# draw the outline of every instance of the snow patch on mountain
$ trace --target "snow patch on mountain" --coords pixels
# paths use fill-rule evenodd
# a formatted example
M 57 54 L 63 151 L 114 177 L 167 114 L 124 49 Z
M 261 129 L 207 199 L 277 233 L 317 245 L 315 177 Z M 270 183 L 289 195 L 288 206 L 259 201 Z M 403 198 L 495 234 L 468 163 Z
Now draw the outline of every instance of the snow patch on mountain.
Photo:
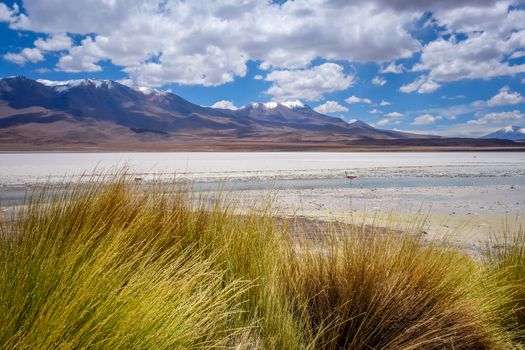
M 280 102 L 273 102 L 275 101 L 263 103 L 255 102 L 249 104 L 248 106 L 244 106 L 243 108 L 251 107 L 252 108 L 274 109 L 278 107 L 278 106 L 282 106 L 291 109 L 300 108 L 304 108 L 305 106 L 301 101 L 297 100 L 288 100 L 290 101 Z
M 95 88 L 99 88 L 103 87 L 112 88 L 114 87 L 114 82 L 110 80 L 90 79 L 67 80 L 63 81 L 54 81 L 43 79 L 37 79 L 37 82 L 50 87 L 54 88 L 56 91 L 61 92 L 69 90 L 71 88 L 82 86 L 94 86 Z
M 298 108 L 303 108 L 306 106 L 301 101 L 297 100 L 289 100 L 287 101 L 281 103 L 281 104 L 291 109 Z
M 168 94 L 170 92 L 160 90 L 158 89 L 147 87 L 142 87 L 132 86 L 129 88 L 131 88 L 146 95 L 156 95 L 163 96 Z

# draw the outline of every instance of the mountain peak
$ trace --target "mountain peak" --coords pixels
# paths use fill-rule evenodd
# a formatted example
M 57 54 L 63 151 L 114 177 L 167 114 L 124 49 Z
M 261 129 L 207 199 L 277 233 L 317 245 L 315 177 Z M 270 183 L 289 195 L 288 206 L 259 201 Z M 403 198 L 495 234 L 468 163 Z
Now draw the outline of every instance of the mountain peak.
M 373 128 L 370 125 L 365 122 L 364 122 L 360 120 L 357 120 L 349 124 L 352 126 L 359 127 L 366 127 Z
M 525 128 L 519 126 L 511 125 L 512 126 L 507 126 L 503 128 L 492 133 L 486 135 L 481 138 L 484 138 L 502 139 L 513 140 L 525 140 Z
M 506 126 L 501 130 L 507 133 L 518 132 L 525 133 L 525 129 L 521 127 L 513 125 L 511 126 Z
M 257 108 L 269 110 L 275 109 L 279 107 L 285 107 L 289 109 L 291 109 L 306 108 L 307 106 L 302 102 L 298 100 L 286 100 L 288 101 L 281 102 L 277 102 L 273 101 L 269 102 L 253 102 L 241 108 Z
M 291 109 L 300 108 L 305 108 L 305 104 L 303 103 L 299 100 L 295 99 L 296 100 L 290 100 L 282 102 L 281 105 L 283 105 Z
M 92 86 L 96 88 L 103 88 L 101 87 L 110 88 L 114 88 L 115 82 L 110 80 L 94 79 L 79 79 L 75 80 L 55 81 L 43 79 L 37 79 L 36 81 L 39 83 L 52 88 L 59 92 L 63 92 L 68 90 L 72 88 L 83 86 Z

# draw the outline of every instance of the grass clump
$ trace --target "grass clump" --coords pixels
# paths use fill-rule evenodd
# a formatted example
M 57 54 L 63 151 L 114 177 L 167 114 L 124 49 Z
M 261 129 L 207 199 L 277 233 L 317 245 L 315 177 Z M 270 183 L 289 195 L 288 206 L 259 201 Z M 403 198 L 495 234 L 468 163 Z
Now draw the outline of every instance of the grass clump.
M 506 349 L 512 346 L 506 333 L 500 328 L 505 316 L 502 307 L 507 298 L 506 289 L 496 284 L 497 280 L 486 274 L 474 260 L 463 253 L 438 243 L 423 242 L 420 237 L 406 234 L 398 235 L 373 234 L 365 236 L 358 234 L 347 236 L 338 243 L 328 242 L 322 252 L 307 247 L 304 251 L 294 255 L 293 264 L 295 269 L 291 275 L 289 289 L 297 300 L 300 311 L 307 322 L 309 333 L 315 335 L 316 348 L 329 349 Z
M 506 313 L 514 295 L 501 281 L 498 273 L 487 269 L 463 252 L 442 244 L 425 242 L 409 232 L 358 232 L 349 228 L 326 240 L 300 240 L 281 223 L 277 226 L 271 212 L 237 215 L 227 201 L 197 198 L 189 192 L 127 183 L 125 176 L 51 188 L 31 197 L 9 218 L 4 217 L 0 224 L 0 349 L 208 349 L 216 348 L 255 349 L 511 349 L 512 320 Z
M 138 185 L 127 183 L 122 176 L 105 183 L 102 178 L 87 184 L 71 184 L 49 189 L 28 199 L 13 219 L 2 222 L 0 240 L 0 349 L 189 349 L 223 348 L 233 346 L 242 339 L 243 344 L 266 344 L 261 338 L 270 339 L 272 345 L 301 344 L 300 338 L 290 332 L 291 341 L 284 336 L 291 318 L 285 315 L 286 307 L 271 288 L 278 273 L 276 238 L 267 218 L 253 216 L 239 217 L 220 207 L 207 205 L 205 200 L 197 200 L 185 192 L 162 193 L 155 186 L 144 192 Z
M 523 227 L 516 225 L 512 225 L 506 220 L 502 234 L 498 235 L 494 234 L 486 245 L 483 253 L 485 268 L 492 273 L 498 275 L 500 280 L 500 284 L 508 286 L 512 292 L 511 300 L 505 306 L 506 310 L 512 317 L 511 327 L 518 327 L 515 331 L 515 336 L 520 343 L 525 345 L 525 231 Z

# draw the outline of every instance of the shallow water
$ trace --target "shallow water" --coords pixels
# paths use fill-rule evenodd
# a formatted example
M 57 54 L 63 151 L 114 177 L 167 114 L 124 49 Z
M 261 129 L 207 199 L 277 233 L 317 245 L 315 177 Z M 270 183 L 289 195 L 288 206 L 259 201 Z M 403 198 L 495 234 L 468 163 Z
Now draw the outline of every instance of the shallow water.
M 294 189 L 335 189 L 339 188 L 344 189 L 404 188 L 425 187 L 468 187 L 485 186 L 508 185 L 510 186 L 517 185 L 525 186 L 525 176 L 485 177 L 413 177 L 372 178 L 360 178 L 350 181 L 345 178 L 296 179 L 274 180 L 246 180 L 242 181 L 238 180 L 205 182 L 196 182 L 191 184 L 192 189 L 199 191 L 215 191 L 219 189 L 227 191 L 275 189 L 275 190 Z

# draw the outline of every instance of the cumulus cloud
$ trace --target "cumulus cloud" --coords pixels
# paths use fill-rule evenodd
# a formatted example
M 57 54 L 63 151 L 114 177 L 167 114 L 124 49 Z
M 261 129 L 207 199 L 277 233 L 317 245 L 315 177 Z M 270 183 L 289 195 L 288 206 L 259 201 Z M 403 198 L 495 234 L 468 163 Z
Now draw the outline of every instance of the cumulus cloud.
M 36 40 L 35 48 L 45 51 L 69 50 L 57 64 L 59 70 L 74 72 L 101 70 L 100 61 L 108 61 L 122 68 L 137 84 L 156 86 L 172 82 L 183 84 L 213 86 L 227 83 L 246 75 L 249 61 L 261 62 L 259 68 L 268 71 L 292 71 L 309 69 L 317 57 L 329 62 L 375 62 L 381 65 L 379 74 L 400 74 L 407 70 L 403 65 L 395 63 L 421 52 L 420 60 L 412 69 L 424 73 L 425 80 L 402 87 L 402 91 L 425 93 L 435 91 L 442 83 L 464 79 L 488 78 L 525 72 L 525 64 L 509 64 L 508 58 L 519 55 L 525 45 L 525 11 L 520 7 L 509 7 L 510 1 L 473 0 L 455 1 L 365 0 L 351 2 L 336 0 L 287 1 L 281 4 L 270 1 L 249 0 L 237 1 L 94 0 L 86 1 L 54 0 L 23 0 L 23 14 L 15 4 L 10 8 L 0 3 L 0 21 L 8 22 L 11 28 L 50 34 L 66 40 L 61 42 L 53 37 Z M 438 32 L 439 38 L 423 46 L 409 31 L 426 11 L 432 13 L 430 24 Z M 85 40 L 70 48 L 64 33 L 79 34 Z M 23 58 L 11 52 L 11 61 L 23 62 Z M 376 82 L 381 86 L 384 78 L 377 77 Z
M 0 4 L 0 22 L 6 22 L 10 21 L 12 15 L 11 12 L 10 8 L 8 8 L 5 4 L 1 3 Z
M 382 126 L 390 124 L 394 124 L 395 125 L 400 124 L 400 121 L 398 120 L 384 118 L 384 119 L 379 120 L 375 125 Z
M 519 50 L 515 52 L 508 58 L 512 59 L 516 59 L 520 58 L 525 57 L 525 51 L 521 50 Z
M 427 125 L 432 124 L 441 119 L 441 117 L 439 116 L 435 116 L 428 114 L 417 116 L 411 124 L 414 125 Z
M 504 86 L 499 90 L 498 94 L 497 94 L 487 101 L 487 105 L 492 107 L 494 106 L 511 105 L 518 104 L 524 101 L 524 99 L 519 92 L 512 92 L 508 86 Z
M 466 123 L 471 124 L 475 124 L 480 125 L 490 123 L 496 123 L 512 121 L 513 122 L 521 122 L 524 120 L 525 116 L 522 112 L 517 110 L 512 110 L 514 111 L 498 112 L 488 113 L 477 119 L 470 120 Z
M 36 48 L 25 48 L 18 53 L 7 53 L 2 57 L 7 60 L 20 65 L 23 65 L 28 62 L 36 63 L 44 60 L 44 56 L 40 50 Z
M 448 32 L 454 34 L 447 37 L 442 37 L 425 45 L 422 51 L 420 62 L 413 67 L 413 71 L 428 71 L 428 77 L 438 83 L 469 79 L 486 79 L 506 75 L 514 75 L 525 71 L 525 64 L 512 65 L 505 61 L 508 56 L 525 45 L 525 10 L 517 8 L 509 9 L 509 2 L 501 1 L 489 7 L 469 6 L 462 6 L 434 12 L 434 16 L 437 25 L 445 27 Z M 462 33 L 465 38 L 458 38 L 455 33 Z
M 12 28 L 53 34 L 72 33 L 90 36 L 92 40 L 84 41 L 72 48 L 56 68 L 68 71 L 94 71 L 104 59 L 124 68 L 131 78 L 141 84 L 158 85 L 170 82 L 211 86 L 227 83 L 246 74 L 248 60 L 261 61 L 261 69 L 282 70 L 306 69 L 312 64 L 312 60 L 319 57 L 329 61 L 339 60 L 356 62 L 389 61 L 409 57 L 422 46 L 406 29 L 406 25 L 416 20 L 419 14 L 397 11 L 372 2 L 334 3 L 330 0 L 313 0 L 309 2 L 288 1 L 283 4 L 254 0 L 209 2 L 211 1 L 111 0 L 72 1 L 66 0 L 24 0 L 25 15 L 17 13 L 14 19 L 6 6 L 2 7 L 1 15 L 9 20 Z
M 399 90 L 404 93 L 410 93 L 416 91 L 419 93 L 429 93 L 433 92 L 438 89 L 441 85 L 437 83 L 429 77 L 425 76 L 421 76 L 413 82 L 409 84 L 401 86 Z
M 405 70 L 404 66 L 401 64 L 396 65 L 395 63 L 391 63 L 387 66 L 384 66 L 380 68 L 379 73 L 385 74 L 386 73 L 398 74 L 402 74 Z
M 210 106 L 213 108 L 226 109 L 233 110 L 237 110 L 238 108 L 238 107 L 234 105 L 234 103 L 228 100 L 221 100 Z
M 76 46 L 70 49 L 68 54 L 61 57 L 56 66 L 61 70 L 68 72 L 94 72 L 103 70 L 97 63 L 105 56 L 103 52 L 91 37 L 86 37 L 82 42 L 80 46 Z M 144 86 L 148 84 L 140 84 L 140 82 L 136 82 L 136 86 Z
M 52 35 L 45 39 L 39 38 L 34 43 L 35 47 L 43 51 L 58 51 L 67 50 L 71 48 L 72 44 L 72 39 L 68 35 L 63 33 Z
M 380 76 L 377 76 L 372 79 L 372 84 L 379 86 L 382 86 L 386 84 L 388 82 L 384 78 Z
M 370 99 L 366 98 L 360 98 L 356 96 L 353 95 L 344 100 L 349 104 L 362 103 L 368 104 L 372 104 L 372 102 Z
M 387 101 L 383 100 L 378 104 L 381 106 L 387 106 L 391 105 L 391 103 Z
M 382 111 L 377 109 L 373 109 L 369 111 L 368 112 L 368 113 L 373 114 L 381 114 L 384 112 Z
M 393 118 L 400 118 L 404 117 L 404 114 L 397 112 L 389 112 L 391 113 L 387 113 L 385 116 Z
M 327 101 L 327 102 L 318 106 L 314 108 L 315 111 L 319 113 L 326 114 L 340 112 L 347 112 L 348 108 L 339 104 L 337 101 Z
M 278 100 L 285 100 L 295 98 L 299 98 L 307 100 L 318 100 L 322 98 L 325 93 L 344 90 L 351 86 L 354 82 L 354 76 L 345 74 L 343 66 L 333 63 L 326 63 L 306 69 L 288 70 L 275 70 L 269 73 L 264 79 L 273 83 L 265 92 Z

